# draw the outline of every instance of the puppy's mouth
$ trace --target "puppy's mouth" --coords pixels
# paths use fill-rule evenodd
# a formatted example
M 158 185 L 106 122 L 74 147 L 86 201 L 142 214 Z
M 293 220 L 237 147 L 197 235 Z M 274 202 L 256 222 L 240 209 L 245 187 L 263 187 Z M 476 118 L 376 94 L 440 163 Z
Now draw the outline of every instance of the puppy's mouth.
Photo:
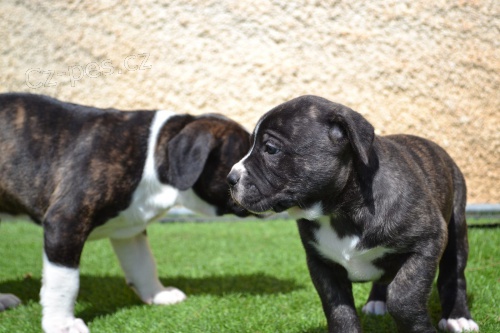
M 242 206 L 237 203 L 233 200 L 233 203 L 229 204 L 227 207 L 218 209 L 216 213 L 217 213 L 218 216 L 226 215 L 227 214 L 231 214 L 235 215 L 239 217 L 246 217 L 252 214 L 252 213 L 247 210 Z
M 235 203 L 243 209 L 254 215 L 261 216 L 266 216 L 272 214 L 271 207 L 268 208 L 261 203 L 260 202 L 252 203 L 244 203 L 240 201 L 234 196 L 232 192 L 231 191 L 231 195 Z
M 274 213 L 279 213 L 287 210 L 292 207 L 297 206 L 297 202 L 290 197 L 291 193 L 285 194 L 282 192 L 276 195 L 271 195 L 253 183 L 244 182 L 240 181 L 236 186 L 230 186 L 230 193 L 232 198 L 235 203 L 252 214 L 260 216 L 268 216 Z
M 278 203 L 272 204 L 265 199 L 263 200 L 257 200 L 254 202 L 249 202 L 244 198 L 238 199 L 236 195 L 233 194 L 233 191 L 231 191 L 231 195 L 234 201 L 240 206 L 244 209 L 248 211 L 252 214 L 257 215 L 264 217 L 271 215 L 274 213 L 279 213 L 287 210 L 292 207 L 296 205 L 295 201 L 289 199 L 277 201 Z

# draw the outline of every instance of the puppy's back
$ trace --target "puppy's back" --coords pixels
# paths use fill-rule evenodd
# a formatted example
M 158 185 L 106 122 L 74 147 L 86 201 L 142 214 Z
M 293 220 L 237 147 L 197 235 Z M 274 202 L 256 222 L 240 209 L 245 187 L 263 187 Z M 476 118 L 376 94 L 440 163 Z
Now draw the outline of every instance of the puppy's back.
M 459 168 L 447 152 L 441 147 L 433 141 L 413 135 L 391 135 L 378 138 L 384 148 L 389 151 L 389 156 L 401 160 L 418 177 L 413 181 L 420 182 L 414 185 L 421 187 L 430 193 L 431 197 L 435 198 L 439 207 L 445 216 L 450 213 L 457 200 L 465 201 L 466 186 L 464 178 Z

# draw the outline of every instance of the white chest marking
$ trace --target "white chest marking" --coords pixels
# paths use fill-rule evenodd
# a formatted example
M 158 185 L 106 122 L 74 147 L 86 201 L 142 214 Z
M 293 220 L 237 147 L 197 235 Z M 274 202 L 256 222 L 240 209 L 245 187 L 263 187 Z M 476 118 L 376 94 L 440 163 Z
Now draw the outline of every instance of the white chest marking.
M 179 190 L 171 186 L 163 184 L 159 181 L 155 168 L 154 161 L 154 153 L 159 133 L 162 126 L 176 113 L 169 111 L 157 111 L 153 119 L 150 130 L 148 141 L 147 155 L 141 180 L 137 188 L 133 194 L 131 204 L 126 210 L 122 211 L 119 215 L 93 230 L 89 237 L 90 240 L 108 237 L 117 238 L 126 238 L 131 237 L 145 230 L 149 223 L 156 220 L 168 211 L 176 203 L 179 194 Z
M 348 236 L 340 238 L 331 226 L 329 217 L 323 217 L 319 219 L 319 227 L 315 233 L 316 242 L 313 244 L 320 254 L 327 259 L 331 260 L 341 265 L 347 270 L 350 281 L 367 281 L 379 279 L 383 274 L 383 270 L 374 266 L 372 262 L 377 259 L 390 252 L 388 248 L 378 247 L 367 249 L 357 249 L 360 240 L 358 236 Z
M 288 213 L 292 218 L 297 220 L 300 219 L 315 220 L 323 216 L 323 209 L 322 204 L 321 202 L 317 202 L 310 207 L 306 209 L 302 209 L 298 207 L 293 207 L 287 210 Z

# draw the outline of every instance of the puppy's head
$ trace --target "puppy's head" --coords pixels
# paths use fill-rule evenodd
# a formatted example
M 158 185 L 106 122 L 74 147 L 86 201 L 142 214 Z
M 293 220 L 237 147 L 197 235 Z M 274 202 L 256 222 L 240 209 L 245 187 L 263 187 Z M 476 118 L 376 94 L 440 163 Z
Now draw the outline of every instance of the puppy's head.
M 370 151 L 374 137 L 374 129 L 360 114 L 344 106 L 316 96 L 302 96 L 277 106 L 262 116 L 251 137 L 252 144 L 251 149 L 232 169 L 227 178 L 233 198 L 246 209 L 256 213 L 269 211 L 280 212 L 291 208 L 298 209 L 308 209 L 325 199 L 332 198 L 342 192 L 356 164 L 368 164 Z
M 183 127 L 175 136 L 168 141 L 168 155 L 162 168 L 160 164 L 160 173 L 163 177 L 162 181 L 167 183 L 182 191 L 192 189 L 196 195 L 196 199 L 214 207 L 217 215 L 230 214 L 235 214 L 239 216 L 246 216 L 250 214 L 232 200 L 226 180 L 227 174 L 235 163 L 243 157 L 250 147 L 249 133 L 241 126 L 235 122 L 221 115 L 209 114 L 196 117 L 188 116 L 178 116 L 184 119 L 177 123 Z

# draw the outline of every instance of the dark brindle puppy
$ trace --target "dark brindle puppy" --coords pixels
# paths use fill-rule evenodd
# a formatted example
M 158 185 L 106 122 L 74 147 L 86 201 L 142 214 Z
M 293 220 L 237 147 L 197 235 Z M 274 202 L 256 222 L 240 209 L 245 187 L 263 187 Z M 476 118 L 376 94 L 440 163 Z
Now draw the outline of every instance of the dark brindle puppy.
M 196 211 L 211 214 L 233 213 L 245 216 L 244 211 L 231 200 L 225 178 L 230 169 L 249 149 L 249 134 L 238 124 L 222 116 L 212 115 L 199 116 L 177 115 L 168 111 L 145 111 L 123 112 L 112 109 L 101 109 L 61 102 L 48 97 L 26 94 L 2 94 L 0 99 L 0 212 L 12 215 L 24 214 L 44 227 L 44 261 L 41 300 L 43 307 L 42 327 L 47 332 L 89 332 L 82 320 L 74 318 L 73 309 L 79 286 L 79 263 L 85 240 L 109 237 L 125 274 L 127 281 L 143 301 L 149 304 L 173 304 L 185 299 L 184 293 L 176 288 L 166 288 L 160 283 L 145 231 L 148 224 L 159 217 L 175 204 L 181 204 Z M 0 295 L 0 309 L 16 305 L 19 301 L 14 295 Z
M 265 114 L 258 123 L 253 134 L 253 146 L 247 155 L 234 166 L 228 177 L 233 198 L 245 208 L 254 212 L 287 211 L 298 219 L 299 232 L 307 255 L 307 262 L 312 280 L 321 299 L 330 332 L 361 332 L 360 322 L 357 316 L 351 289 L 354 281 L 374 281 L 373 288 L 363 312 L 381 314 L 387 310 L 394 318 L 400 332 L 435 332 L 428 313 L 427 304 L 433 280 L 439 267 L 438 288 L 442 306 L 442 319 L 439 323 L 440 328 L 455 332 L 478 329 L 469 312 L 466 297 L 465 269 L 468 252 L 467 232 L 465 220 L 466 189 L 464 179 L 459 169 L 446 152 L 434 143 L 418 137 L 406 135 L 375 136 L 373 126 L 358 113 L 346 107 L 315 96 L 303 96 L 280 105 Z

